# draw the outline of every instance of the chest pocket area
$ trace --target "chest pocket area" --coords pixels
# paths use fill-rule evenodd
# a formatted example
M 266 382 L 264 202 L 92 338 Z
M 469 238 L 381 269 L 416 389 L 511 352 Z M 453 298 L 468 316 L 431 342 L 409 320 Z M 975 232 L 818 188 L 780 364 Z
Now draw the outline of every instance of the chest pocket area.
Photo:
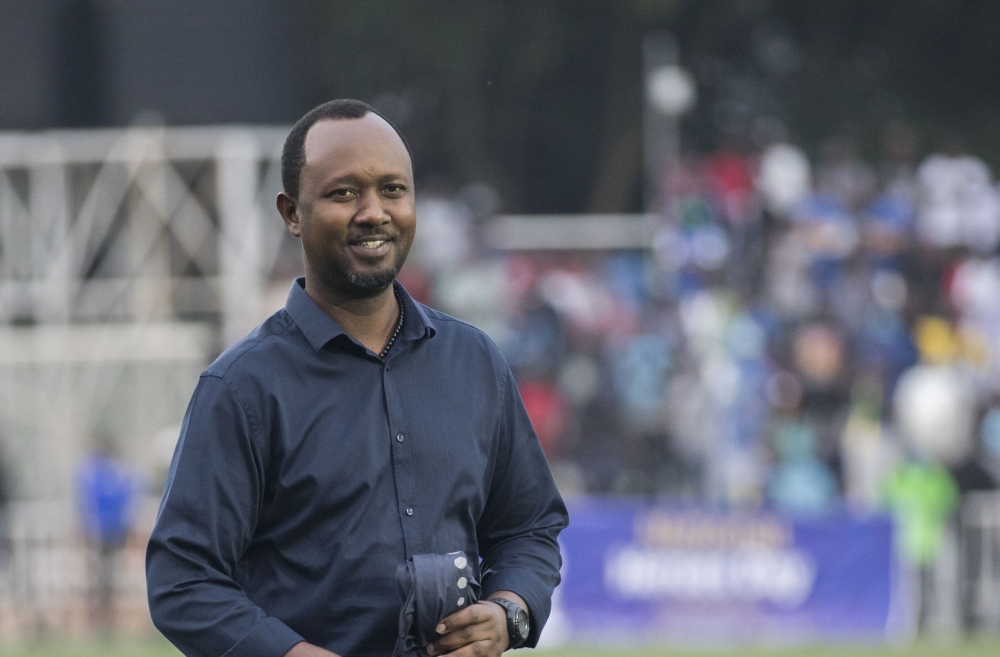
M 413 427 L 411 448 L 419 479 L 427 494 L 449 498 L 454 501 L 476 499 L 477 503 L 484 501 L 487 492 L 491 453 L 495 429 L 495 417 L 488 417 L 483 404 L 465 404 L 459 399 L 450 403 L 448 410 L 430 417 L 418 426 Z

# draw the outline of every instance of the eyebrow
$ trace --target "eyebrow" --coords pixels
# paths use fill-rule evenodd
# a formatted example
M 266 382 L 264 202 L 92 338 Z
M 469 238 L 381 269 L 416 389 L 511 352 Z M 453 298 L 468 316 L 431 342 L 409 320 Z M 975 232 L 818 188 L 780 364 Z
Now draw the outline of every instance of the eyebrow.
M 332 178 L 323 182 L 322 185 L 330 185 L 344 183 L 357 183 L 362 179 L 358 175 L 351 173 L 347 173 L 340 176 Z M 410 181 L 409 177 L 402 173 L 389 173 L 376 177 L 377 183 L 384 183 L 394 181 Z M 365 183 L 369 179 L 365 177 Z

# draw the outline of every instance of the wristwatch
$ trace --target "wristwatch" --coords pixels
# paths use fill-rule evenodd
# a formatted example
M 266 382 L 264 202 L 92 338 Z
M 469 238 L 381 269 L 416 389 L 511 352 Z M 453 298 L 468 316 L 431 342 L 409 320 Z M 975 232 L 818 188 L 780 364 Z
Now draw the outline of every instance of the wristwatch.
M 509 644 L 508 649 L 518 648 L 527 640 L 530 629 L 529 617 L 527 611 L 520 605 L 508 599 L 498 597 L 496 598 L 489 598 L 489 601 L 496 603 L 504 609 L 506 613 L 507 626 L 509 638 Z

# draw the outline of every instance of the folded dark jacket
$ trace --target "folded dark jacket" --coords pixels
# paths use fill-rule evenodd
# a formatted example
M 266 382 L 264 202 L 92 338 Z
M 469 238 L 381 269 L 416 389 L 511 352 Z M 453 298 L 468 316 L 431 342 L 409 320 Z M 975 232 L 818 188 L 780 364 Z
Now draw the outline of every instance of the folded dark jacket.
M 469 561 L 463 551 L 455 553 L 414 555 L 405 564 L 398 566 L 396 575 L 403 603 L 399 618 L 399 634 L 393 657 L 427 657 L 425 647 L 439 637 L 435 629 L 439 622 L 454 613 L 478 601 L 481 589 L 478 579 L 478 565 Z

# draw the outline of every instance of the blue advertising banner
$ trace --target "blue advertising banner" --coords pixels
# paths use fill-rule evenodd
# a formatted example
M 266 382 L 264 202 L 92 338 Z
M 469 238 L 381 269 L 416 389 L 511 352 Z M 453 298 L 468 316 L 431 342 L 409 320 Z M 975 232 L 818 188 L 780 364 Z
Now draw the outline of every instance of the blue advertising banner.
M 561 536 L 564 560 L 563 582 L 557 591 L 556 612 L 561 630 L 576 640 L 615 642 L 626 640 L 676 640 L 680 642 L 707 642 L 754 639 L 789 642 L 836 638 L 850 639 L 887 637 L 898 631 L 900 587 L 891 520 L 880 515 L 861 518 L 846 515 L 793 519 L 767 513 L 732 513 L 683 507 L 655 506 L 634 501 L 582 499 L 570 503 L 571 525 Z

